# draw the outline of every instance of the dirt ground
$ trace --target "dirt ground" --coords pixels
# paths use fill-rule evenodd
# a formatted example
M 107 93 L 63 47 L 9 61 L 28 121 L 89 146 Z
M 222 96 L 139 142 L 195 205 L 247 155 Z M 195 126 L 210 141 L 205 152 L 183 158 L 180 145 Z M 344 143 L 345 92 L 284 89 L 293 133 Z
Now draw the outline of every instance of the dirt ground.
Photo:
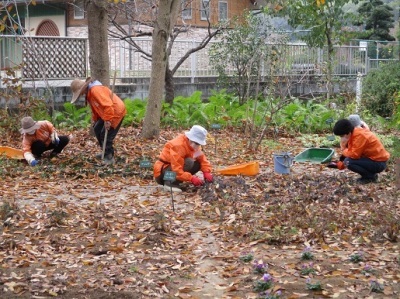
M 0 298 L 268 298 L 265 292 L 257 291 L 256 286 L 263 282 L 263 272 L 272 276 L 269 298 L 396 298 L 400 298 L 399 193 L 394 184 L 393 164 L 381 175 L 377 184 L 357 185 L 355 173 L 330 169 L 320 164 L 295 163 L 287 176 L 274 173 L 273 151 L 290 149 L 293 154 L 303 150 L 294 139 L 281 139 L 281 148 L 264 147 L 257 153 L 248 152 L 241 137 L 232 131 L 218 136 L 216 148 L 212 142 L 204 149 L 211 162 L 217 167 L 258 159 L 261 172 L 256 176 L 216 176 L 213 184 L 198 188 L 186 185 L 182 193 L 172 193 L 156 185 L 149 169 L 141 169 L 138 162 L 145 157 L 155 160 L 164 142 L 178 132 L 165 132 L 159 139 L 145 142 L 136 138 L 138 130 L 123 128 L 117 139 L 118 156 L 116 165 L 107 168 L 94 161 L 96 145 L 85 132 L 80 132 L 60 157 L 52 159 L 44 158 L 37 168 L 30 167 L 23 162 L 0 160 L 1 178 L 1 218 L 3 222 L 0 243 Z M 307 249 L 313 259 L 303 259 Z M 263 265 L 263 271 L 257 272 L 256 264 Z

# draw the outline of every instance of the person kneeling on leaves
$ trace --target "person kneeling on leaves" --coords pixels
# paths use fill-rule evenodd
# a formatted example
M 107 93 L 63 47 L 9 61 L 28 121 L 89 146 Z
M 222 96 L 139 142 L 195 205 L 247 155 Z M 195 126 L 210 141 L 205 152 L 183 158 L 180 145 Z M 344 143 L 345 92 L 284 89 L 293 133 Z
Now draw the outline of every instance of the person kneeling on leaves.
M 356 114 L 351 114 L 353 115 L 349 115 L 348 119 L 355 129 L 356 128 L 361 128 L 365 129 L 369 131 L 370 130 L 368 125 L 362 120 L 361 120 L 360 116 Z M 342 154 L 339 160 L 340 161 L 333 161 L 328 164 L 329 169 L 330 168 L 336 168 L 343 169 L 343 162 L 345 158 Z M 343 151 L 346 147 L 347 149 L 348 138 L 344 136 L 340 138 L 340 147 Z
M 201 150 L 201 146 L 206 145 L 206 139 L 207 133 L 206 129 L 198 125 L 194 125 L 191 129 L 184 134 L 180 134 L 175 138 L 166 143 L 158 159 L 154 165 L 154 178 L 158 184 L 173 187 L 173 191 L 180 191 L 179 187 L 182 182 L 190 182 L 196 186 L 202 186 L 205 182 L 197 176 L 193 175 L 199 171 L 203 171 L 204 180 L 208 182 L 213 182 L 213 177 L 211 173 L 212 169 L 211 165 L 204 154 Z M 164 175 L 166 171 L 172 171 L 176 173 L 176 181 L 174 182 L 164 181 Z
M 366 183 L 376 182 L 378 178 L 378 174 L 386 169 L 387 162 L 390 156 L 377 136 L 370 131 L 360 127 L 356 127 L 347 119 L 341 119 L 336 122 L 333 129 L 334 134 L 341 137 L 342 142 L 341 143 L 342 156 L 341 161 L 337 163 L 337 168 L 342 170 L 346 168 L 361 175 L 357 182 Z
M 42 121 L 35 121 L 30 117 L 24 117 L 21 121 L 22 127 L 20 131 L 23 136 L 22 144 L 23 148 L 24 156 L 29 165 L 34 166 L 38 164 L 38 160 L 45 151 L 52 150 L 49 157 L 54 157 L 58 155 L 70 141 L 70 136 L 58 136 L 58 135 L 54 127 L 50 122 L 46 120 Z

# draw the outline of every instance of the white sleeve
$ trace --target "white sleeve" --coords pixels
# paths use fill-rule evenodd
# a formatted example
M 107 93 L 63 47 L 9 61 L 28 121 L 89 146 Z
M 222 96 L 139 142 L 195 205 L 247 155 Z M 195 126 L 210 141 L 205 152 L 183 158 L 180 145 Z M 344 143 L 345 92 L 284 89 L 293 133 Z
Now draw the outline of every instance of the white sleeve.
M 29 164 L 34 160 L 35 160 L 35 158 L 31 152 L 25 152 L 24 155 L 24 157 Z
M 51 138 L 53 144 L 58 137 L 58 135 L 56 131 L 54 130 L 52 134 L 51 133 Z

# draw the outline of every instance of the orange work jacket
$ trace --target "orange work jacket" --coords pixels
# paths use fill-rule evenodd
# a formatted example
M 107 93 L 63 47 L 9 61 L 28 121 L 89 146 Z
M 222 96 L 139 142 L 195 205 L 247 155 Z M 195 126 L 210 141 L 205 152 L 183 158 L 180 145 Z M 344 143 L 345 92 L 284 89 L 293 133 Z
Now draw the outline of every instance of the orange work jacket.
M 108 87 L 101 85 L 90 87 L 87 93 L 86 100 L 90 105 L 92 112 L 92 120 L 96 121 L 101 118 L 104 121 L 111 121 L 111 128 L 116 128 L 126 114 L 126 109 L 125 105 L 121 99 L 114 93 L 112 101 L 111 98 L 112 91 Z
M 371 131 L 356 127 L 351 134 L 347 144 L 347 148 L 343 150 L 342 154 L 346 157 L 352 158 L 353 159 L 368 158 L 374 161 L 385 162 L 390 158 L 390 154 L 385 149 L 383 145 L 377 136 L 373 133 Z
M 154 176 L 156 178 L 160 176 L 162 172 L 163 167 L 167 165 L 171 165 L 171 170 L 176 172 L 176 179 L 180 181 L 191 181 L 192 177 L 192 174 L 183 170 L 185 158 L 192 158 L 196 160 L 200 163 L 200 170 L 203 172 L 211 172 L 212 168 L 211 165 L 203 153 L 195 158 L 194 157 L 195 151 L 190 145 L 190 141 L 184 134 L 180 134 L 175 138 L 167 142 L 162 151 L 160 155 L 158 160 L 155 162 L 153 170 Z
M 38 121 L 39 125 L 40 123 L 40 128 L 39 128 L 34 132 L 36 133 L 31 135 L 29 134 L 23 134 L 23 139 L 22 143 L 23 151 L 24 153 L 29 152 L 31 152 L 31 147 L 33 143 L 34 142 L 39 140 L 44 142 L 46 146 L 49 146 L 52 140 L 51 139 L 51 135 L 54 131 L 55 129 L 53 125 L 49 121 L 45 120 L 43 121 Z

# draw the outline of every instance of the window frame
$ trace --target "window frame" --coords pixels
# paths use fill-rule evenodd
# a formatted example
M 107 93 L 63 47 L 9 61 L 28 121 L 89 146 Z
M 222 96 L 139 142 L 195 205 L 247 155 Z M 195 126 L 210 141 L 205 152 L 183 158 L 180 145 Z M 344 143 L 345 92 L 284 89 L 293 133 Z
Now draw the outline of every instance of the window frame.
M 74 19 L 77 20 L 81 20 L 85 18 L 84 3 L 84 1 L 82 0 L 78 0 L 75 2 L 74 9 Z M 78 13 L 79 11 L 79 15 Z
M 200 0 L 200 19 L 203 21 L 209 20 L 211 15 L 210 12 L 211 12 L 210 7 L 210 0 Z M 202 5 L 204 4 L 202 3 L 207 2 L 207 6 Z
M 224 1 L 225 0 L 221 1 L 218 1 L 218 20 L 220 21 L 224 21 L 228 20 L 228 1 Z M 223 17 L 225 18 L 221 18 L 221 4 L 224 4 L 225 6 L 225 14 L 227 14 Z
M 181 3 L 181 15 L 182 19 L 192 19 L 192 0 L 182 0 Z

